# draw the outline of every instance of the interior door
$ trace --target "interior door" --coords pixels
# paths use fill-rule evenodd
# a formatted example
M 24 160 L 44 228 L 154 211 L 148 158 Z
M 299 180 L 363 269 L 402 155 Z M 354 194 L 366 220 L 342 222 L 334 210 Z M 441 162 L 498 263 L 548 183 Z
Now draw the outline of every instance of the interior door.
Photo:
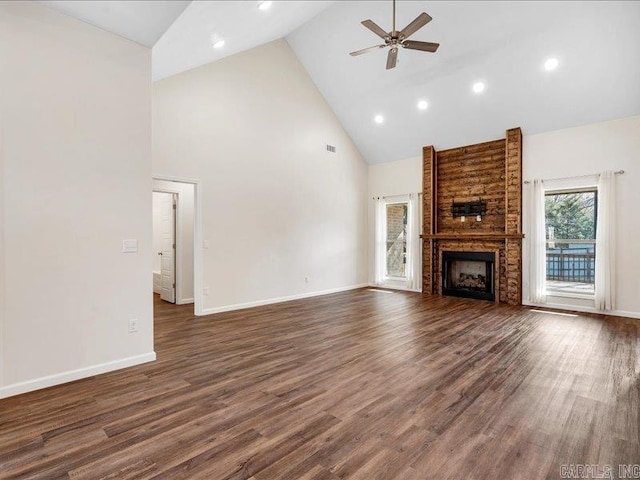
M 176 222 L 176 208 L 177 202 L 176 195 L 167 193 L 163 198 L 161 204 L 161 233 L 162 239 L 161 262 L 161 299 L 171 303 L 175 303 L 175 282 Z

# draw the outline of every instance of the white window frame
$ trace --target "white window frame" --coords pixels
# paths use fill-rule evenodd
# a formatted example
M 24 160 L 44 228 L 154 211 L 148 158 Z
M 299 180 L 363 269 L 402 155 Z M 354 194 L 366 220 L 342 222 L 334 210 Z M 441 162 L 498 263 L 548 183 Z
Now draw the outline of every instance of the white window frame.
M 385 243 L 385 252 L 384 265 L 385 269 L 383 279 L 383 285 L 386 286 L 396 288 L 407 288 L 408 283 L 408 279 L 406 275 L 402 277 L 394 276 L 389 275 L 387 269 L 386 246 L 388 242 L 387 233 L 387 220 L 386 209 L 388 205 L 402 204 L 406 204 L 408 210 L 409 204 L 409 194 L 400 195 L 384 197 L 384 207 L 385 211 L 383 231 L 385 232 L 384 245 Z M 411 259 L 409 258 L 410 252 L 406 250 L 405 257 L 405 267 Z
M 575 193 L 596 192 L 596 201 L 597 201 L 598 191 L 597 183 L 587 182 L 582 185 L 575 184 L 570 186 L 545 189 L 545 199 L 547 195 L 570 194 Z M 547 279 L 545 277 L 545 288 L 547 295 L 551 296 L 568 298 L 585 299 L 593 300 L 595 293 L 595 287 L 593 293 L 588 293 L 578 290 L 569 289 L 558 290 L 550 287 Z M 546 263 L 547 247 L 549 241 L 547 241 L 545 247 L 545 261 Z M 593 238 L 594 249 L 598 238 Z M 594 228 L 594 237 L 596 237 L 596 232 L 597 228 Z M 554 239 L 559 243 L 564 239 Z M 545 214 L 545 231 L 547 227 Z M 597 210 L 597 203 L 595 207 Z

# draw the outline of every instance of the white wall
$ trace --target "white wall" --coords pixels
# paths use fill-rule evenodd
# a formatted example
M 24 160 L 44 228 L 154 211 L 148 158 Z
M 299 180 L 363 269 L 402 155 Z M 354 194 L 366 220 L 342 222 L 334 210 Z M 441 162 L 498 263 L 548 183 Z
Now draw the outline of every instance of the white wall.
M 151 121 L 150 50 L 34 3 L 0 3 L 0 110 L 3 116 L 4 152 L 2 223 L 4 229 L 3 302 L 4 324 L 2 333 L 3 379 L 1 397 L 154 359 L 151 287 Z M 138 239 L 139 253 L 121 254 L 122 239 Z M 128 334 L 128 319 L 138 318 L 139 332 Z
M 178 194 L 178 204 L 176 228 L 177 244 L 176 282 L 177 286 L 176 295 L 176 304 L 194 303 L 194 226 L 195 204 L 195 190 L 193 184 L 153 179 L 153 189 Z M 153 248 L 157 263 L 157 272 L 160 268 L 160 257 L 156 254 L 161 248 L 161 242 Z
M 640 216 L 637 209 L 640 202 L 640 115 L 622 119 L 524 137 L 523 142 L 523 175 L 526 180 L 543 179 L 595 174 L 605 170 L 625 170 L 626 174 L 617 176 L 617 266 L 617 314 L 640 317 L 640 281 L 637 276 L 640 271 L 640 256 L 637 251 L 640 234 Z M 594 308 L 593 301 L 582 301 L 554 296 L 548 296 L 547 303 L 554 306 L 588 309 Z M 524 302 L 528 302 L 528 263 L 523 261 Z M 527 225 L 530 202 L 525 193 L 523 225 Z M 525 238 L 525 255 L 528 248 L 528 242 Z
M 368 280 L 372 285 L 375 280 L 375 261 L 374 256 L 375 234 L 375 211 L 373 197 L 391 196 L 422 192 L 423 159 L 421 155 L 405 159 L 381 164 L 369 165 L 368 170 L 368 242 L 368 262 L 369 270 Z
M 210 294 L 203 297 L 204 313 L 335 289 L 347 288 L 367 282 L 366 200 L 367 194 L 367 166 L 331 110 L 286 42 L 279 40 L 155 83 L 153 99 L 153 174 L 196 179 L 201 182 L 203 239 L 210 247 L 203 250 L 203 290 L 208 287 Z M 336 145 L 337 154 L 327 153 L 326 144 Z
M 5 195 L 4 182 L 4 142 L 3 119 L 2 109 L 0 106 L 0 389 L 4 383 L 3 381 L 4 369 L 4 347 L 3 343 L 4 335 L 4 316 L 5 304 L 4 295 L 5 275 L 4 258 L 5 254 L 4 239 L 4 199 Z M 0 75 L 0 93 L 3 89 L 2 75 Z M 2 58 L 2 45 L 0 45 L 0 58 Z

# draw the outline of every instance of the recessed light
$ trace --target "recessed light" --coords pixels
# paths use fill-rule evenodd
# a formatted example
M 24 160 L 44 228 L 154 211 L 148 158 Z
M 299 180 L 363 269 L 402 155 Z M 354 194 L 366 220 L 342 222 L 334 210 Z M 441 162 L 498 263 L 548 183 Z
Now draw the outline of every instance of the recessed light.
M 551 57 L 546 60 L 544 64 L 544 69 L 547 71 L 552 71 L 556 69 L 559 65 L 559 61 L 556 57 Z
M 384 123 L 384 117 L 381 115 L 379 114 L 374 117 L 374 121 L 376 124 L 380 124 Z
M 474 93 L 478 94 L 483 92 L 485 90 L 486 86 L 483 82 L 477 82 L 473 84 L 472 88 Z
M 258 9 L 262 11 L 266 11 L 267 10 L 271 7 L 273 2 L 271 1 L 262 1 L 258 3 Z
M 213 42 L 212 46 L 213 48 L 218 49 L 222 48 L 225 44 L 225 40 L 221 39 L 218 40 Z
M 426 110 L 428 107 L 428 102 L 425 100 L 419 100 L 417 104 L 417 108 L 420 110 Z

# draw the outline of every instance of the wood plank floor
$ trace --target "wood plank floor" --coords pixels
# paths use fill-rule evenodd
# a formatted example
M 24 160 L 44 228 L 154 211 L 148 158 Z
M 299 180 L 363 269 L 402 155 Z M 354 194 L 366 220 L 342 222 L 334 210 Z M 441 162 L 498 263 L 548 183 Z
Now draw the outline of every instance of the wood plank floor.
M 156 362 L 0 401 L 0 478 L 136 479 L 140 478 L 193 479 L 540 479 L 560 478 L 562 464 L 611 465 L 617 475 L 618 464 L 640 464 L 640 321 L 610 317 L 562 315 L 463 299 L 427 297 L 419 294 L 362 289 L 355 291 L 205 317 L 192 317 L 190 306 L 172 306 L 156 299 Z

